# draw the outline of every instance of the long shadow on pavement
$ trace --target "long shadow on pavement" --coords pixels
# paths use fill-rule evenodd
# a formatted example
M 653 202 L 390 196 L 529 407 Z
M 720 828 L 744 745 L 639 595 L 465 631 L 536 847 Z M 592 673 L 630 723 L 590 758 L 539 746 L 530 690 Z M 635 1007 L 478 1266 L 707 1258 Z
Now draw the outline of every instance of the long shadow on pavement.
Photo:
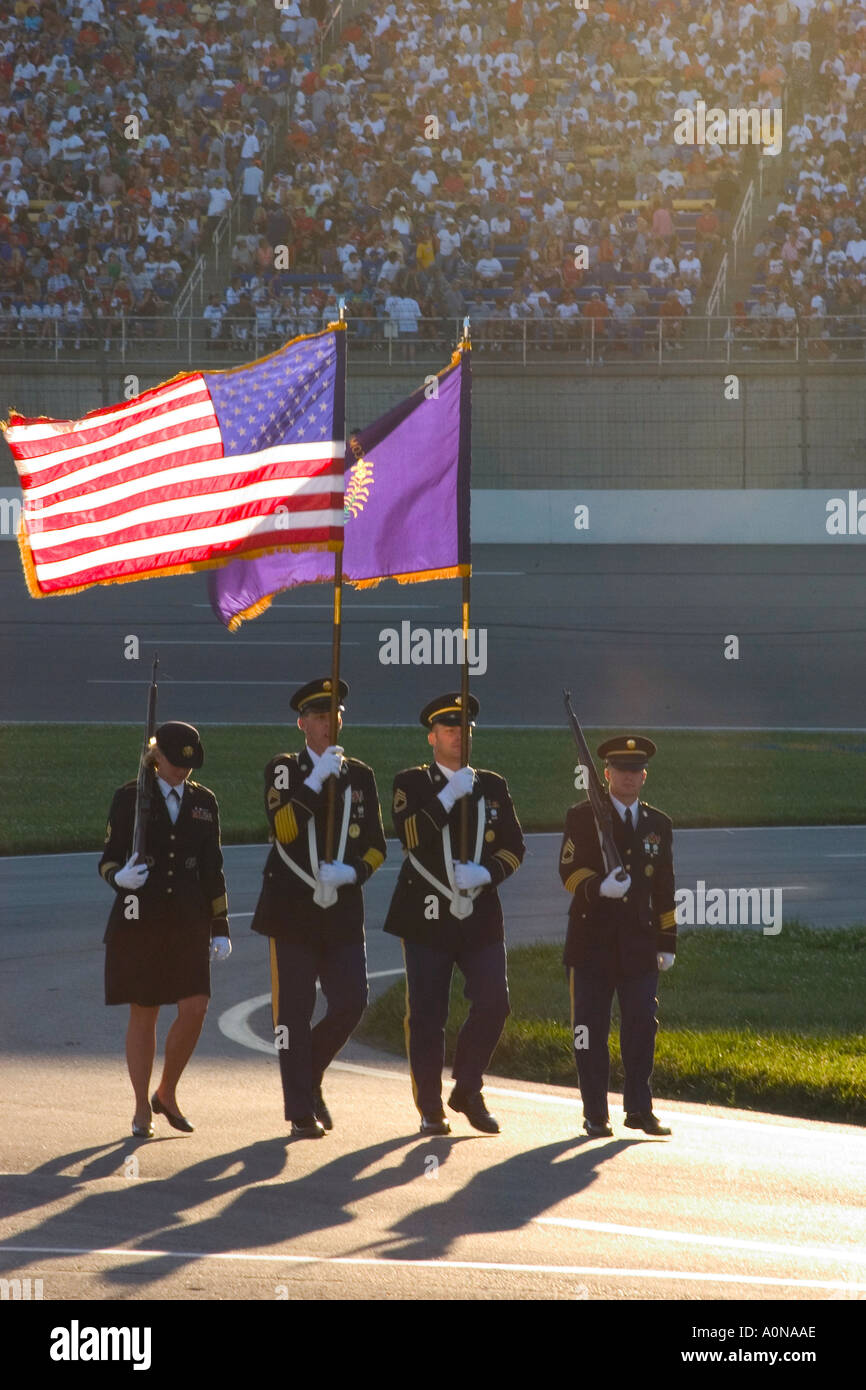
M 274 1184 L 292 1158 L 284 1138 L 268 1139 L 243 1148 L 207 1158 L 167 1178 L 148 1181 L 124 1180 L 119 1170 L 119 1151 L 85 1150 L 57 1158 L 6 1186 L 13 1210 L 18 1186 L 18 1211 L 59 1200 L 80 1189 L 85 1177 L 62 1177 L 62 1169 L 90 1155 L 87 1175 L 91 1180 L 117 1176 L 122 1188 L 88 1193 L 74 1206 L 51 1214 L 9 1240 L 9 1245 L 34 1247 L 34 1254 L 9 1250 L 8 1259 L 21 1268 L 43 1261 L 46 1248 L 57 1252 L 106 1248 L 178 1250 L 171 1262 L 172 1271 L 194 1261 L 195 1254 L 267 1248 L 353 1222 L 355 1214 L 346 1208 L 364 1199 L 416 1180 L 425 1171 L 417 1134 L 389 1140 L 344 1155 L 294 1179 Z M 167 1267 L 165 1257 L 144 1258 L 133 1265 L 110 1269 L 103 1277 L 118 1284 L 139 1284 L 164 1277 Z M 199 1220 L 188 1218 L 196 1207 L 238 1193 L 218 1214 Z M 411 1144 L 400 1163 L 363 1177 L 364 1171 Z M 51 1180 L 49 1193 L 34 1203 L 31 1188 L 34 1178 L 43 1175 Z M 449 1146 L 439 1151 L 439 1163 L 447 1161 Z
M 364 1248 L 379 1249 L 384 1258 L 438 1260 L 447 1255 L 454 1241 L 469 1236 L 520 1230 L 542 1213 L 588 1188 L 597 1179 L 599 1166 L 642 1140 L 621 1139 L 588 1149 L 589 1140 L 569 1138 L 518 1154 L 479 1171 L 466 1185 L 442 1202 L 420 1206 L 401 1221 L 386 1249 L 378 1242 Z M 581 1147 L 571 1160 L 556 1161 L 577 1142 Z

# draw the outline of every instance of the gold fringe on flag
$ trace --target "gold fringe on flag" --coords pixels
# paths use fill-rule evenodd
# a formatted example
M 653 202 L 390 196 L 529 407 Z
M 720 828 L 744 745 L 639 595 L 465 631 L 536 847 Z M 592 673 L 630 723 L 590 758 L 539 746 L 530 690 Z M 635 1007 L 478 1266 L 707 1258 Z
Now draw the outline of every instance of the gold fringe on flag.
M 28 591 L 33 598 L 61 597 L 84 592 L 91 588 L 155 578 L 178 576 L 222 567 L 237 559 L 252 560 L 283 551 L 302 552 L 316 550 L 333 552 L 342 550 L 343 541 L 289 544 L 247 551 L 209 560 L 162 568 L 158 568 L 127 575 L 119 575 L 114 578 L 91 581 L 86 584 L 58 590 L 43 590 L 39 585 L 25 526 L 22 519 L 18 534 L 19 550 Z

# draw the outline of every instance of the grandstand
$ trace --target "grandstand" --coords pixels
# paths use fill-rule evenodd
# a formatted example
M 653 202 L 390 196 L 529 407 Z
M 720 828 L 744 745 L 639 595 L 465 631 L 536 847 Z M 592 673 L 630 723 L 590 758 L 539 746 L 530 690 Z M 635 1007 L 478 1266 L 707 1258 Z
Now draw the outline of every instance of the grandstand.
M 669 0 L 613 0 L 584 10 L 548 0 L 451 0 L 424 6 L 411 0 L 267 5 L 223 0 L 50 0 L 38 7 L 18 2 L 0 25 L 0 354 L 61 357 L 120 350 L 123 359 L 181 349 L 238 358 L 322 326 L 344 295 L 353 345 L 374 358 L 416 360 L 439 353 L 467 313 L 481 354 L 530 360 L 551 353 L 591 367 L 752 356 L 757 360 L 827 360 L 862 355 L 866 225 L 866 99 L 862 87 L 866 0 L 783 0 L 769 12 L 727 0 L 705 13 Z M 725 106 L 783 105 L 787 130 L 784 158 L 761 161 L 754 147 L 686 146 L 673 142 L 674 111 L 700 99 Z M 754 251 L 744 243 L 743 198 L 755 204 Z

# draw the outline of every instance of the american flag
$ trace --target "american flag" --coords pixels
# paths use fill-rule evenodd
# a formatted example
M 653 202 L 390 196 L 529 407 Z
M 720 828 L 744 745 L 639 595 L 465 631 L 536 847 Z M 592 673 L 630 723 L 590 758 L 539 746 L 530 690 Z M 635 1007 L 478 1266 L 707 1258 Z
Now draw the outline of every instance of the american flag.
M 75 592 L 97 584 L 135 580 L 219 566 L 238 556 L 254 557 L 280 550 L 339 549 L 342 543 L 345 415 L 344 330 L 331 329 L 292 341 L 269 357 L 229 371 L 183 374 L 121 405 L 94 411 L 79 420 L 26 419 L 12 412 L 4 430 L 20 476 L 24 497 L 21 549 L 28 586 L 36 596 Z

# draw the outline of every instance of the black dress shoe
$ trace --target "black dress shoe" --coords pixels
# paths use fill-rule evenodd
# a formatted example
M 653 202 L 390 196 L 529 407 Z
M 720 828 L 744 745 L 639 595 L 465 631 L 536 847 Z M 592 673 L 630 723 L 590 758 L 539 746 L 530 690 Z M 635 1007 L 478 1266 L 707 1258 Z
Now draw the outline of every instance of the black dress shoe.
M 451 1127 L 444 1115 L 444 1111 L 440 1110 L 437 1114 L 422 1114 L 420 1129 L 421 1135 L 447 1135 L 451 1133 Z
M 291 1119 L 291 1138 L 317 1139 L 325 1136 L 325 1130 L 314 1114 Z
M 151 1122 L 144 1126 L 138 1126 L 133 1120 L 132 1127 L 132 1136 L 136 1138 L 149 1138 L 154 1137 L 154 1129 Z
M 473 1127 L 482 1132 L 490 1134 L 497 1134 L 501 1131 L 497 1119 L 488 1111 L 481 1091 L 468 1095 L 461 1091 L 459 1087 L 455 1086 L 449 1099 L 449 1108 L 459 1113 L 464 1113 Z
M 671 1136 L 672 1130 L 668 1127 L 664 1126 L 652 1112 L 645 1113 L 630 1113 L 625 1116 L 624 1125 L 629 1128 L 640 1129 L 648 1134 L 656 1136 Z
M 315 1091 L 314 1100 L 314 1116 L 321 1124 L 325 1131 L 329 1131 L 333 1129 L 333 1121 L 326 1103 L 323 1097 L 321 1089 Z
M 154 1113 L 163 1115 L 172 1127 L 181 1132 L 190 1133 L 194 1132 L 194 1126 L 183 1116 L 168 1109 L 161 1101 L 156 1091 L 151 1098 L 151 1107 Z
M 609 1120 L 591 1120 L 585 1117 L 583 1123 L 583 1127 L 588 1136 L 593 1138 L 608 1137 L 613 1137 L 613 1131 Z

